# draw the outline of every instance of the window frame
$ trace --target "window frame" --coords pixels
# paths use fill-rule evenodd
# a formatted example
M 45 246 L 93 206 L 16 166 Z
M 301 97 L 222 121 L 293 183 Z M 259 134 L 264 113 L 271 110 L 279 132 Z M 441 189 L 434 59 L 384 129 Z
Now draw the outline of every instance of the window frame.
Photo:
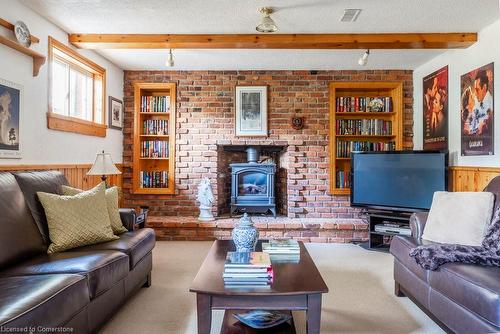
M 106 123 L 106 70 L 102 67 L 81 55 L 71 48 L 49 36 L 48 39 L 48 77 L 49 81 L 48 98 L 47 127 L 50 129 L 87 135 L 101 137 L 105 137 L 107 128 Z M 72 69 L 84 74 L 91 74 L 93 77 L 93 89 L 92 114 L 92 121 L 86 120 L 81 118 L 58 114 L 53 111 L 52 94 L 53 96 L 53 63 L 55 60 L 65 63 Z M 101 111 L 100 119 L 96 122 L 97 110 L 95 88 L 96 76 L 100 76 L 102 84 Z M 67 59 L 54 53 L 55 48 L 69 58 Z

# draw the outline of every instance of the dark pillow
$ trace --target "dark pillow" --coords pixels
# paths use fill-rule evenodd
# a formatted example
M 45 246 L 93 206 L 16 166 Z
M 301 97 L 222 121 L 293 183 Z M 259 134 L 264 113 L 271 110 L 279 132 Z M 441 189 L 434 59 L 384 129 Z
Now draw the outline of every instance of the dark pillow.
M 39 192 L 51 193 L 61 195 L 61 185 L 69 185 L 64 175 L 58 171 L 35 171 L 33 172 L 23 172 L 15 173 L 14 175 L 23 193 L 28 206 L 35 221 L 42 236 L 43 240 L 46 245 L 50 244 L 50 240 L 49 235 L 47 221 L 43 207 L 38 198 L 36 193 Z

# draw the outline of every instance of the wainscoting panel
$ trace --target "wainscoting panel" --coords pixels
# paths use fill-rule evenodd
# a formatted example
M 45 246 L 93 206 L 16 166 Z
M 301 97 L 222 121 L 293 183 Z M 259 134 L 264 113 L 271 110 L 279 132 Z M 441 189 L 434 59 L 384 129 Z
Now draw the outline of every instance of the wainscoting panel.
M 492 179 L 497 176 L 500 176 L 500 167 L 474 167 L 456 166 L 452 166 L 449 170 L 449 179 L 450 185 L 449 189 L 453 191 L 482 191 L 490 181 Z
M 86 174 L 92 165 L 93 164 L 47 164 L 45 165 L 0 165 L 0 171 L 24 171 L 47 170 L 57 170 L 62 172 L 68 180 L 69 184 L 73 187 L 81 189 L 89 189 L 98 184 L 102 179 L 98 176 L 87 176 Z M 118 175 L 113 175 L 108 177 L 108 184 L 113 185 L 122 186 L 122 174 Z M 122 169 L 121 164 L 117 164 L 118 169 Z

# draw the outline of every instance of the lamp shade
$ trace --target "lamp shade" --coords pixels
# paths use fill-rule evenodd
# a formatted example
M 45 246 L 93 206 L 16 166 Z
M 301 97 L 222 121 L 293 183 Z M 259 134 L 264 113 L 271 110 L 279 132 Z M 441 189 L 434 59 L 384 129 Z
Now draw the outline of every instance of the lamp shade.
M 97 153 L 95 161 L 93 165 L 87 173 L 87 175 L 109 175 L 122 174 L 118 169 L 113 162 L 110 154 L 103 151 L 102 153 Z

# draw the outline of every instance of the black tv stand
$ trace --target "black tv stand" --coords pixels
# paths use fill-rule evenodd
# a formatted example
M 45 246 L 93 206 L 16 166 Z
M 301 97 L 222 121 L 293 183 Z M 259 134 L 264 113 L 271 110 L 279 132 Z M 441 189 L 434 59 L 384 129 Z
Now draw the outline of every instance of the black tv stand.
M 398 235 L 406 235 L 398 230 L 402 228 L 409 228 L 409 223 L 412 213 L 408 212 L 400 212 L 377 210 L 369 210 L 365 213 L 368 215 L 369 227 L 369 234 L 368 249 L 373 250 L 377 250 L 388 251 L 393 236 Z M 376 225 L 390 224 L 397 225 L 400 227 L 398 228 L 386 227 L 387 231 L 376 231 Z

